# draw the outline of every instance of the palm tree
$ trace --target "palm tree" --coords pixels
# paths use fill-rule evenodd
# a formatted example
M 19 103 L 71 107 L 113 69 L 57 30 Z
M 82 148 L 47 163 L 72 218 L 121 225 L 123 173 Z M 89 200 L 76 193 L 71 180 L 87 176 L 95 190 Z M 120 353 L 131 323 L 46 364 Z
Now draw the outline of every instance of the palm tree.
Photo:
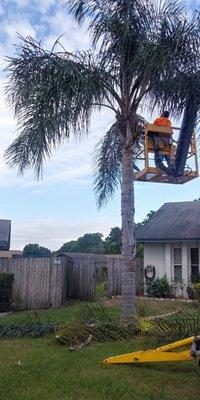
M 23 39 L 17 56 L 10 58 L 7 70 L 10 78 L 8 86 L 8 98 L 11 105 L 15 107 L 15 114 L 18 118 L 20 133 L 5 152 L 9 166 L 18 166 L 19 172 L 23 173 L 29 168 L 33 168 L 37 177 L 41 176 L 45 159 L 51 156 L 51 150 L 72 134 L 79 137 L 89 132 L 91 116 L 95 110 L 100 110 L 105 106 L 115 114 L 115 122 L 104 137 L 97 161 L 95 187 L 100 207 L 112 196 L 116 188 L 121 184 L 122 248 L 122 294 L 123 300 L 122 321 L 131 321 L 135 314 L 135 249 L 134 226 L 134 193 L 133 170 L 134 158 L 142 137 L 144 120 L 138 115 L 141 108 L 150 104 L 152 109 L 157 105 L 161 107 L 166 106 L 173 110 L 174 114 L 180 115 L 191 96 L 199 98 L 199 90 L 190 84 L 198 70 L 199 50 L 199 23 L 198 12 L 190 16 L 178 0 L 161 1 L 158 6 L 153 0 L 68 0 L 67 5 L 69 11 L 79 24 L 86 21 L 92 38 L 91 51 L 79 53 L 60 52 L 56 51 L 56 46 L 50 51 L 45 51 L 40 44 L 31 38 Z

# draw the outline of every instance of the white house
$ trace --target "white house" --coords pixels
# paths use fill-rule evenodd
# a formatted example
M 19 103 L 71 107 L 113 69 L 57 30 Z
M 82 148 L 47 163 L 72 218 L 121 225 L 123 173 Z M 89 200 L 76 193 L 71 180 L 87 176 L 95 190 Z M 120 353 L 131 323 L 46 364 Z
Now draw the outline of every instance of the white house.
M 165 203 L 139 230 L 136 236 L 137 242 L 144 243 L 144 268 L 150 265 L 155 267 L 156 278 L 166 276 L 169 282 L 173 281 L 182 283 L 184 287 L 183 293 L 186 298 L 187 296 L 186 288 L 196 274 L 200 273 L 199 261 L 200 257 L 200 201 L 192 201 L 188 202 L 179 202 Z

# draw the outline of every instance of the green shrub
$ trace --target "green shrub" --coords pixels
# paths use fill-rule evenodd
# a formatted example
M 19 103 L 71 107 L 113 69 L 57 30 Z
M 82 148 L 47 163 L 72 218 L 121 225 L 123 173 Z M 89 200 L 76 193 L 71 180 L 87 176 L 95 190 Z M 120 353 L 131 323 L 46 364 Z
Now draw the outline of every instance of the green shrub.
M 187 287 L 187 291 L 189 299 L 194 300 L 198 300 L 200 303 L 200 283 L 194 283 L 196 284 L 191 284 L 191 285 Z
M 200 274 L 199 273 L 195 273 L 197 274 L 191 275 L 190 280 L 191 278 L 191 283 L 194 284 L 200 283 Z
M 195 295 L 195 299 L 199 301 L 200 303 L 200 283 L 196 283 L 194 286 Z
M 0 312 L 4 312 L 9 311 L 11 306 L 12 300 L 12 286 L 14 279 L 14 275 L 10 273 L 0 273 Z
M 147 293 L 149 297 L 160 298 L 169 298 L 171 294 L 170 286 L 168 282 L 166 277 L 161 277 L 163 278 L 158 278 L 150 282 L 147 286 Z
M 195 298 L 195 289 L 193 285 L 187 287 L 187 291 L 189 299 L 194 300 Z

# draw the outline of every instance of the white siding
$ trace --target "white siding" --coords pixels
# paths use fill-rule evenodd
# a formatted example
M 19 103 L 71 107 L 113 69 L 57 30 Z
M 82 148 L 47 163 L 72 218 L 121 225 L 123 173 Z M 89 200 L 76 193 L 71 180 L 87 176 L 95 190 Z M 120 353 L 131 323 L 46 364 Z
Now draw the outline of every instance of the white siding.
M 145 242 L 144 249 L 144 267 L 145 267 L 149 264 L 155 266 L 156 272 L 156 277 L 161 277 L 165 275 L 165 244 L 158 244 L 160 243 L 154 244 L 146 244 Z
M 144 243 L 144 269 L 148 264 L 155 266 L 156 272 L 156 277 L 162 278 L 165 274 L 169 282 L 174 279 L 174 272 L 173 251 L 174 247 L 182 247 L 182 278 L 184 282 L 184 296 L 187 297 L 186 289 L 189 283 L 190 279 L 191 270 L 190 261 L 190 247 L 200 247 L 200 243 L 148 243 Z

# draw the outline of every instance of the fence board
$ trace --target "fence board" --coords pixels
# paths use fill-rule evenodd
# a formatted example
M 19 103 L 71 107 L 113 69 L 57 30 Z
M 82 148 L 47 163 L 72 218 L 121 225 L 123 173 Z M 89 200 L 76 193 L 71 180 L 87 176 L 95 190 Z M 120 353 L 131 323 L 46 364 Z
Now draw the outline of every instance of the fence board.
M 66 280 L 67 284 L 66 288 L 67 296 L 68 297 L 74 298 L 82 300 L 94 300 L 95 298 L 96 283 L 95 274 L 95 262 L 88 254 L 88 258 L 84 257 L 85 258 L 78 258 L 78 256 L 73 258 L 68 257 L 67 268 L 66 272 L 67 278 Z
M 95 255 L 85 254 L 73 254 L 70 258 L 70 252 L 65 256 L 68 258 L 67 269 L 67 296 L 73 298 L 84 300 L 95 300 L 96 284 L 96 266 L 102 268 L 103 263 L 108 269 L 107 294 L 109 298 L 117 295 L 121 295 L 122 277 L 122 273 L 121 256 L 116 255 L 102 256 L 101 257 L 99 262 L 99 255 Z M 144 289 L 144 283 L 143 260 L 138 259 L 135 276 L 136 284 L 136 293 L 142 296 Z
M 54 308 L 59 307 L 65 302 L 66 296 L 66 279 L 67 261 L 62 259 L 40 258 L 28 258 L 12 259 L 0 258 L 0 272 L 10 272 L 14 274 L 13 295 L 13 301 L 17 309 L 34 309 L 54 307 Z
M 107 256 L 108 260 L 108 275 L 107 292 L 108 298 L 111 298 L 112 296 L 121 295 L 122 279 L 122 273 L 121 256 L 114 256 L 110 255 L 112 256 Z M 136 294 L 139 295 L 143 295 L 144 291 L 144 279 L 143 260 L 137 258 L 137 262 L 135 274 Z

